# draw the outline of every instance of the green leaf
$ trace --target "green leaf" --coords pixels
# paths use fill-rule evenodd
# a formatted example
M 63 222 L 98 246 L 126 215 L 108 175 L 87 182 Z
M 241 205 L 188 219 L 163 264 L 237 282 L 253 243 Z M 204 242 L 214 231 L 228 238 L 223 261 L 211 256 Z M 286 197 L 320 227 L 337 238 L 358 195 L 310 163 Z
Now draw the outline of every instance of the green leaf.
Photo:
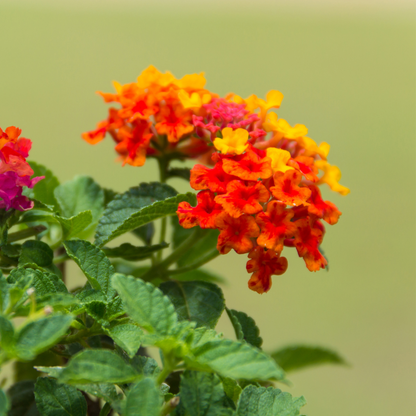
M 253 380 L 269 380 L 271 379 L 280 380 L 284 379 L 284 373 L 282 369 L 278 367 L 273 359 L 258 349 L 253 347 L 246 343 L 225 339 L 209 341 L 198 347 L 192 350 L 193 355 L 193 359 L 184 358 L 189 362 L 189 366 L 196 366 L 196 369 L 200 369 L 211 370 L 225 377 L 237 379 L 241 378 Z
M 35 290 L 36 295 L 40 296 L 47 295 L 53 293 L 61 293 L 68 294 L 68 291 L 65 285 L 59 277 L 53 274 L 49 273 L 45 273 L 38 270 L 33 270 L 34 276 L 34 280 L 33 282 Z M 25 270 L 30 270 L 29 268 Z
M 73 315 L 53 314 L 28 323 L 21 328 L 19 330 L 16 334 L 15 351 L 16 356 L 23 360 L 30 360 L 40 353 L 46 350 L 55 344 L 67 331 L 73 319 Z
M 92 222 L 93 220 L 92 214 L 90 210 L 86 210 L 68 218 L 65 218 L 55 214 L 55 217 L 60 224 L 62 228 L 63 234 L 63 239 L 70 239 L 80 235 Z
M 17 383 L 10 387 L 8 391 L 8 395 L 10 398 L 10 408 L 8 416 L 40 416 L 36 406 L 34 392 L 35 384 L 35 380 L 25 380 Z
M 197 326 L 204 326 L 214 329 L 225 307 L 224 297 L 220 288 L 216 284 L 200 281 L 181 282 L 177 281 L 169 281 L 160 285 L 160 289 L 172 302 L 178 315 L 178 320 L 187 320 L 196 322 Z
M 170 215 L 174 215 L 177 209 L 178 204 L 183 201 L 194 202 L 196 197 L 191 193 L 180 195 L 176 195 L 176 191 L 172 188 L 165 184 L 155 183 L 149 184 L 142 184 L 138 187 L 132 188 L 127 192 L 117 197 L 109 203 L 98 225 L 95 237 L 97 246 L 102 246 L 118 236 L 142 226 L 155 220 Z
M 335 351 L 317 346 L 297 345 L 292 345 L 281 349 L 271 354 L 272 358 L 278 363 L 278 365 L 288 372 L 301 369 L 312 366 L 327 364 L 336 364 L 347 365 L 346 361 Z
M 114 273 L 114 269 L 104 252 L 89 242 L 84 240 L 73 240 L 64 242 L 64 246 L 69 256 L 76 262 L 83 272 L 94 289 L 101 290 L 107 295 L 107 299 L 112 299 L 114 292 L 110 284 L 110 278 Z
M 168 298 L 164 296 L 162 291 L 152 285 L 141 280 L 119 274 L 115 274 L 112 279 L 113 286 L 117 291 L 123 302 L 126 311 L 131 318 L 142 327 L 150 332 L 154 332 L 162 335 L 168 334 L 177 323 L 178 317 L 172 304 Z
M 10 404 L 8 398 L 5 393 L 1 388 L 0 390 L 0 416 L 6 416 L 10 407 Z
M 85 308 L 86 312 L 98 322 L 102 324 L 103 325 L 108 323 L 105 318 L 106 312 L 106 302 L 101 300 L 93 300 L 85 304 Z
M 203 281 L 207 282 L 220 283 L 224 284 L 227 281 L 223 278 L 209 271 L 202 269 L 196 269 L 188 272 L 173 275 L 174 279 L 182 282 L 189 281 Z
M 220 334 L 218 334 L 215 330 L 206 328 L 207 327 L 199 327 L 194 330 L 192 334 L 191 349 L 196 349 L 196 348 L 201 346 L 207 342 L 209 341 L 222 339 Z
M 161 395 L 158 387 L 153 378 L 145 378 L 134 385 L 133 385 L 127 394 L 126 401 L 124 416 L 159 416 L 161 408 Z
M 93 179 L 87 176 L 76 176 L 74 179 L 63 184 L 56 188 L 54 192 L 56 199 L 58 200 L 62 216 L 67 218 L 75 216 L 84 211 L 90 210 L 92 215 L 92 221 L 96 223 L 102 214 L 104 209 L 104 191 Z
M 87 393 L 104 400 L 109 403 L 112 403 L 118 400 L 118 395 L 116 389 L 114 385 L 109 383 L 102 383 L 98 384 L 75 384 L 74 387 Z
M 230 415 L 233 413 L 231 409 L 226 409 L 225 393 L 220 379 L 214 374 L 192 371 L 185 371 L 181 377 L 180 392 L 180 400 L 187 414 L 194 416 L 211 416 Z
M 62 364 L 62 358 L 56 354 L 50 351 L 46 351 L 46 352 L 39 354 L 34 360 L 25 362 L 16 360 L 13 364 L 13 370 L 14 380 L 17 382 L 29 380 L 36 380 L 39 376 L 39 372 L 33 367 L 38 366 L 58 366 Z
M 267 388 L 263 387 L 257 387 L 253 385 L 248 385 L 243 391 L 240 397 L 237 410 L 237 416 L 298 416 L 300 413 L 300 408 L 306 404 L 304 397 L 292 398 L 291 394 L 288 393 L 272 387 Z
M 7 351 L 11 350 L 14 344 L 14 328 L 12 322 L 4 316 L 0 315 L 0 347 L 6 351 Z
M 222 379 L 222 382 L 225 394 L 236 404 L 238 400 L 242 391 L 242 389 L 235 380 L 234 380 L 230 378 L 226 377 Z
M 37 406 L 42 416 L 87 416 L 87 404 L 85 398 L 75 387 L 62 384 L 58 384 L 56 380 L 51 379 L 44 377 L 46 378 L 38 378 L 35 387 L 35 397 Z
M 53 252 L 51 248 L 45 243 L 41 241 L 35 240 L 27 240 L 22 246 L 22 251 L 19 260 L 19 266 L 31 265 L 35 265 L 44 268 L 51 266 L 53 259 Z
M 189 182 L 190 180 L 190 169 L 188 168 L 172 168 L 168 170 L 167 173 L 168 178 L 171 177 L 178 177 L 184 179 Z
M 156 361 L 152 358 L 144 356 L 139 355 L 135 355 L 131 361 L 131 365 L 141 374 L 147 377 L 152 377 L 157 376 L 160 372 L 161 371 Z
M 110 258 L 121 258 L 125 260 L 132 261 L 136 261 L 148 258 L 154 253 L 169 246 L 167 243 L 163 242 L 163 243 L 150 246 L 144 246 L 140 247 L 134 246 L 129 243 L 124 243 L 119 246 L 114 248 L 110 248 L 106 247 L 103 250 L 106 256 Z
M 121 347 L 125 351 L 126 351 L 130 358 L 134 357 L 138 350 L 140 346 L 143 332 L 138 326 L 131 323 L 115 322 L 106 328 L 105 327 L 105 332 L 113 339 L 115 343 Z
M 54 190 L 59 186 L 59 182 L 55 175 L 46 167 L 33 161 L 29 161 L 29 163 L 34 172 L 34 176 L 45 176 L 45 178 L 38 182 L 33 188 L 27 197 L 36 199 L 45 204 L 53 206 L 56 211 L 58 203 L 54 195 Z
M 246 341 L 248 343 L 256 347 L 260 348 L 263 342 L 262 338 L 259 335 L 259 329 L 253 319 L 243 312 L 241 312 L 234 310 L 230 310 L 227 308 L 227 313 L 232 323 L 236 333 L 237 339 Z
M 69 362 L 67 366 L 60 373 L 58 377 L 59 381 L 66 383 L 77 384 L 104 383 L 125 383 L 134 381 L 138 377 L 138 373 L 118 355 L 112 351 L 100 349 L 97 350 L 89 349 L 76 354 Z

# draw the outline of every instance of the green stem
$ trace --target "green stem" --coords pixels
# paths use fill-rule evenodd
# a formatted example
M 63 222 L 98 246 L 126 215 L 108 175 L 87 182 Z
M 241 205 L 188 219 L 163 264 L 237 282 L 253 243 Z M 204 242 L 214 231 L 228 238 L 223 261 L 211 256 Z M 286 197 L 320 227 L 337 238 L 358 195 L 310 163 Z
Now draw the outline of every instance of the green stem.
M 220 254 L 217 249 L 214 249 L 205 256 L 200 259 L 199 260 L 184 267 L 167 271 L 169 275 L 175 275 L 184 273 L 196 269 L 212 260 L 218 256 Z
M 106 416 L 110 413 L 112 409 L 109 403 L 106 402 L 102 409 L 101 410 L 99 414 L 99 416 Z
M 167 402 L 164 405 L 161 411 L 160 415 L 162 416 L 166 416 L 173 412 L 175 408 L 179 405 L 180 399 L 180 397 L 179 396 L 175 396 Z
M 68 260 L 69 260 L 69 256 L 65 253 L 66 254 L 63 254 L 54 258 L 53 263 L 55 264 L 59 264 Z
M 45 230 L 46 230 L 46 226 L 40 225 L 38 226 L 32 227 L 12 233 L 8 235 L 8 243 L 9 243 L 24 239 L 37 235 Z

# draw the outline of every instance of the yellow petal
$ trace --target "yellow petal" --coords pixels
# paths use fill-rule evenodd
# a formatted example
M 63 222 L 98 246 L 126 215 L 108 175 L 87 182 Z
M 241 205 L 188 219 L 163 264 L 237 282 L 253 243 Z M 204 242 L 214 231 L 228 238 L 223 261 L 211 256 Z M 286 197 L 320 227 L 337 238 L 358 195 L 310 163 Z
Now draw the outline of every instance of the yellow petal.
M 272 90 L 267 93 L 266 98 L 266 103 L 267 109 L 274 108 L 279 108 L 284 97 L 284 95 L 280 92 L 276 90 Z
M 222 130 L 222 134 L 223 138 L 216 138 L 213 143 L 215 147 L 219 151 L 224 154 L 241 154 L 247 149 L 248 145 L 247 141 L 249 137 L 247 130 L 239 128 L 235 130 L 227 127 Z
M 287 166 L 287 162 L 290 160 L 291 156 L 290 152 L 287 151 L 282 149 L 274 148 L 268 148 L 266 151 L 267 155 L 271 160 L 271 167 L 274 173 L 279 172 L 277 171 L 284 172 L 285 172 L 294 168 Z
M 341 179 L 341 171 L 337 166 L 331 165 L 325 160 L 320 160 L 315 162 L 315 164 L 318 168 L 324 172 L 323 176 L 319 180 L 318 184 L 326 183 L 332 190 L 339 193 L 344 196 L 351 192 L 349 189 L 339 184 L 339 180 Z

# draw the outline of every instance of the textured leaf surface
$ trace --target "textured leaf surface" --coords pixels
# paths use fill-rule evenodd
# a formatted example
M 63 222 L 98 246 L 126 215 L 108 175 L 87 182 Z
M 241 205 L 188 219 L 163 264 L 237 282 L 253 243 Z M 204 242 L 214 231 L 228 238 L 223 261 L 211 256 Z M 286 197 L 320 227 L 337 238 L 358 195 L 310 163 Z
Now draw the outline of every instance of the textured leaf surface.
M 106 247 L 103 250 L 106 256 L 110 258 L 121 258 L 130 261 L 136 261 L 148 258 L 154 253 L 169 246 L 167 243 L 163 243 L 150 246 L 144 246 L 140 247 L 134 246 L 129 243 L 124 243 L 119 246 L 114 248 L 110 248 Z
M 53 293 L 69 293 L 65 285 L 59 277 L 53 274 L 49 273 L 45 273 L 38 270 L 33 270 L 34 276 L 33 284 L 36 292 L 36 295 L 39 296 L 47 295 Z
M 177 324 L 178 318 L 173 305 L 168 297 L 164 296 L 163 292 L 151 284 L 145 282 L 140 279 L 136 279 L 130 276 L 126 276 L 119 274 L 115 274 L 112 279 L 113 286 L 117 291 L 129 316 L 139 325 L 149 331 L 161 334 L 168 334 L 171 329 Z
M 346 363 L 344 359 L 336 352 L 329 349 L 316 346 L 296 345 L 292 345 L 281 349 L 273 353 L 272 357 L 278 364 L 281 367 L 288 372 L 301 369 L 312 366 L 327 364 L 338 364 L 345 365 Z
M 41 241 L 35 240 L 28 240 L 22 245 L 22 249 L 21 254 L 19 260 L 19 266 L 25 266 L 23 265 L 33 264 L 43 268 L 50 266 L 52 264 L 53 256 L 53 252 L 51 248 L 45 243 Z
M 302 397 L 294 398 L 288 393 L 272 387 L 267 388 L 263 387 L 257 387 L 253 385 L 248 385 L 243 391 L 240 397 L 237 409 L 237 416 L 298 416 L 300 413 L 300 408 L 306 404 L 306 400 Z
M 216 332 L 215 330 L 206 328 L 207 327 L 200 327 L 198 328 L 197 328 L 193 331 L 192 336 L 191 348 L 194 349 L 201 346 L 209 341 L 217 340 L 221 339 L 221 335 Z
M 64 242 L 65 249 L 70 257 L 76 262 L 83 272 L 94 289 L 103 291 L 109 299 L 114 295 L 114 291 L 111 286 L 110 281 L 111 276 L 114 274 L 114 269 L 104 252 L 89 242 L 84 240 L 73 240 Z
M 92 214 L 90 210 L 86 210 L 68 218 L 65 218 L 58 215 L 54 216 L 61 225 L 63 233 L 63 239 L 70 239 L 74 237 L 78 236 L 92 223 L 93 219 Z
M 180 392 L 180 400 L 187 414 L 194 416 L 208 416 L 231 415 L 232 411 L 226 408 L 225 393 L 221 381 L 215 374 L 202 372 L 190 371 L 185 371 L 181 377 Z
M 46 378 L 38 378 L 35 387 L 35 397 L 37 406 L 42 416 L 87 416 L 87 404 L 84 397 L 75 387 L 62 384 L 58 384 L 56 380 L 51 379 L 44 377 Z
M 101 246 L 118 236 L 122 234 L 135 229 L 162 217 L 175 214 L 179 202 L 186 201 L 195 201 L 195 196 L 190 193 L 182 195 L 176 195 L 176 191 L 166 184 L 154 183 L 142 184 L 138 187 L 132 188 L 127 192 L 121 195 L 115 197 L 115 199 L 109 203 L 97 227 L 95 238 L 95 244 Z
M 161 284 L 160 289 L 172 302 L 178 315 L 178 320 L 187 320 L 196 322 L 198 326 L 203 326 L 211 328 L 215 327 L 225 307 L 224 297 L 220 288 L 216 284 L 200 281 L 193 281 L 187 282 L 172 281 Z
M 67 315 L 55 314 L 30 322 L 24 326 L 17 332 L 16 337 L 15 351 L 17 356 L 25 360 L 33 359 L 36 355 L 54 345 L 58 339 L 64 335 L 68 329 L 73 319 L 73 315 Z
M 253 380 L 266 380 L 273 379 L 280 380 L 284 378 L 284 374 L 283 370 L 279 368 L 273 359 L 258 349 L 253 347 L 248 344 L 226 339 L 209 341 L 198 347 L 192 351 L 197 365 L 204 366 L 225 377 L 237 379 L 241 378 Z
M 93 384 L 77 384 L 73 386 L 76 388 L 94 396 L 102 399 L 109 403 L 115 402 L 118 398 L 116 389 L 114 385 L 109 383 L 102 383 L 98 384 L 97 383 Z
M 237 339 L 246 341 L 248 343 L 256 347 L 260 348 L 263 342 L 262 338 L 259 335 L 259 329 L 256 324 L 254 320 L 245 313 L 234 310 L 226 310 L 234 327 L 235 331 L 237 335 Z
M 35 384 L 35 380 L 25 380 L 17 383 L 10 387 L 8 391 L 8 395 L 10 398 L 10 408 L 8 416 L 40 416 L 36 406 L 34 392 Z
M 132 358 L 136 353 L 140 347 L 143 331 L 137 326 L 131 323 L 114 323 L 105 329 L 107 333 L 114 341 L 118 345 Z
M 10 405 L 9 402 L 8 398 L 3 390 L 0 387 L 0 416 L 6 416 Z
M 86 384 L 95 383 L 121 383 L 130 382 L 136 379 L 138 375 L 134 368 L 125 362 L 120 356 L 109 350 L 91 350 L 85 350 L 72 357 L 67 366 L 59 373 L 59 381 L 73 384 L 76 383 Z
M 159 416 L 161 408 L 161 397 L 159 389 L 157 386 L 155 381 L 151 378 L 145 378 L 134 385 L 127 394 L 125 409 L 125 416 Z
M 154 376 L 160 373 L 160 369 L 157 364 L 157 363 L 153 358 L 137 355 L 131 360 L 131 365 L 141 374 L 145 376 L 150 377 Z

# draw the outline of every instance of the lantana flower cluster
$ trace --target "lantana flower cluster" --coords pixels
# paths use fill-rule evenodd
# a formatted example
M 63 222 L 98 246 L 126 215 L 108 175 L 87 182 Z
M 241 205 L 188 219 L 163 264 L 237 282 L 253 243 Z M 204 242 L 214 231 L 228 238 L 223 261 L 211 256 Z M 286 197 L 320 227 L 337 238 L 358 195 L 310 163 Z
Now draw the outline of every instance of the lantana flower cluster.
M 124 85 L 115 84 L 117 94 L 101 94 L 106 101 L 120 103 L 121 109 L 110 108 L 108 118 L 99 124 L 96 130 L 84 134 L 83 138 L 93 144 L 101 141 L 108 132 L 116 143 L 116 149 L 124 164 L 139 166 L 144 164 L 147 156 L 172 159 L 197 158 L 203 164 L 197 164 L 191 169 L 190 186 L 198 191 L 196 208 L 186 202 L 180 203 L 177 212 L 180 224 L 185 228 L 200 227 L 220 230 L 217 248 L 222 255 L 234 250 L 237 254 L 248 254 L 247 270 L 251 275 L 248 284 L 249 288 L 259 293 L 266 293 L 271 287 L 271 275 L 282 275 L 287 269 L 287 259 L 281 256 L 284 247 L 294 247 L 310 271 L 317 271 L 328 266 L 320 248 L 325 232 L 323 221 L 333 226 L 342 214 L 332 202 L 322 200 L 319 186 L 324 184 L 344 196 L 350 191 L 340 184 L 341 171 L 327 161 L 330 146 L 326 143 L 318 144 L 307 136 L 309 130 L 302 124 L 291 125 L 271 110 L 280 108 L 283 97 L 282 92 L 271 90 L 263 100 L 254 95 L 244 99 L 234 93 L 222 98 L 205 89 L 204 74 L 185 75 L 180 81 L 168 72 L 163 74 L 151 66 L 140 75 L 135 83 Z
M 0 209 L 8 210 L 13 209 L 24 211 L 33 208 L 34 202 L 28 199 L 26 196 L 22 195 L 23 187 L 31 188 L 44 177 L 40 177 L 30 178 L 34 173 L 32 169 L 26 160 L 30 151 L 32 143 L 28 138 L 19 137 L 22 129 L 12 126 L 5 128 L 4 132 L 0 127 Z

